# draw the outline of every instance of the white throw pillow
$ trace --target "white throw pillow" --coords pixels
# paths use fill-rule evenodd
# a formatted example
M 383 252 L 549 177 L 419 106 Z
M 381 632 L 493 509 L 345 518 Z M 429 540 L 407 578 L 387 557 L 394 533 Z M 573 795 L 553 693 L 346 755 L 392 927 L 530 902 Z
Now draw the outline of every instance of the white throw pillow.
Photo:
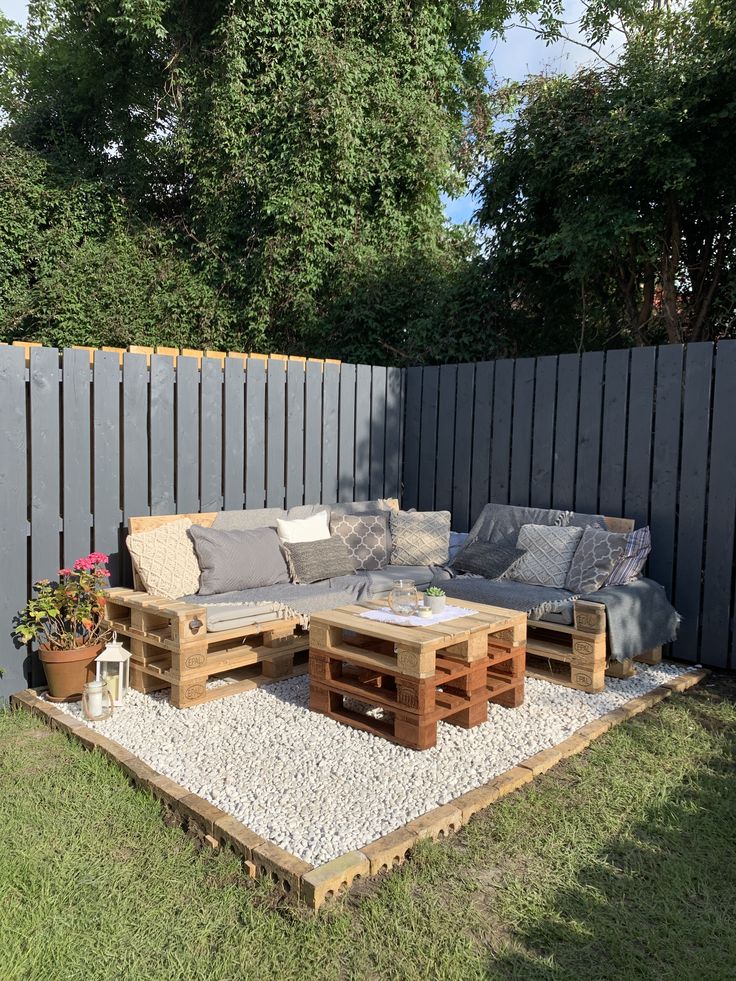
M 299 543 L 330 539 L 329 518 L 329 512 L 325 510 L 303 519 L 277 519 L 277 532 L 282 542 L 293 543 Z
M 192 540 L 187 532 L 193 523 L 187 517 L 166 523 L 153 530 L 128 536 L 127 545 L 137 571 L 146 591 L 154 595 L 175 598 L 198 593 L 200 581 L 200 569 Z

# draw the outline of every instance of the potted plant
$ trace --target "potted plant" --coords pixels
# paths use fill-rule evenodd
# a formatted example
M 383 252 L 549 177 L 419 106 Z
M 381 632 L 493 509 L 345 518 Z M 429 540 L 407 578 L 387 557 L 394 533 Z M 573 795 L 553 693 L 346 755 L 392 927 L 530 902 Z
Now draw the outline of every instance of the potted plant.
M 430 608 L 433 614 L 439 613 L 444 609 L 446 600 L 446 594 L 441 588 L 434 586 L 429 586 L 425 592 L 424 597 L 424 604 Z
M 48 697 L 53 701 L 79 701 L 85 683 L 94 679 L 96 658 L 102 649 L 109 633 L 103 622 L 105 600 L 103 593 L 109 574 L 107 568 L 108 556 L 97 551 L 77 560 L 72 567 L 59 569 L 59 581 L 44 579 L 34 583 L 34 596 L 15 618 L 13 633 L 24 645 L 32 641 L 37 643 L 49 687 Z

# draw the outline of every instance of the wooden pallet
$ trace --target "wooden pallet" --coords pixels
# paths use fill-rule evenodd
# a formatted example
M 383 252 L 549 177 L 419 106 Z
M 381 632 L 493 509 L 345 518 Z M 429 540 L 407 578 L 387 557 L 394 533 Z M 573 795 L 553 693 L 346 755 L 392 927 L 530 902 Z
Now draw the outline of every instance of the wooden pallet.
M 604 605 L 588 601 L 573 600 L 574 624 L 566 625 L 543 621 L 528 621 L 526 674 L 595 694 L 605 689 L 605 675 L 618 678 L 630 677 L 635 673 L 634 660 L 651 665 L 661 662 L 661 648 L 657 648 L 621 662 L 608 660 L 606 610 Z
M 130 683 L 137 690 L 145 693 L 171 688 L 171 703 L 178 708 L 184 708 L 252 689 L 264 681 L 282 678 L 298 672 L 298 657 L 309 649 L 308 635 L 301 631 L 297 619 L 278 619 L 255 625 L 208 633 L 206 608 L 123 588 L 113 588 L 106 592 L 106 621 L 110 628 L 129 640 L 131 652 Z M 207 686 L 214 680 L 225 683 Z
M 366 607 L 352 606 L 318 614 L 310 624 L 310 708 L 335 720 L 421 751 L 436 745 L 437 722 L 444 721 L 467 729 L 488 720 L 488 701 L 515 708 L 524 701 L 525 615 L 467 602 L 478 611 L 477 616 L 424 628 L 408 628 L 362 619 L 359 615 Z

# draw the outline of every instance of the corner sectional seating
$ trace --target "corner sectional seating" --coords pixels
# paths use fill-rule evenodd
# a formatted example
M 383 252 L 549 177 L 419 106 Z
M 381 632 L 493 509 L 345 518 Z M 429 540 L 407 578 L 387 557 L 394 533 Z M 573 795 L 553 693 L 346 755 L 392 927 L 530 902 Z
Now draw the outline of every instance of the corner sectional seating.
M 132 641 L 132 683 L 146 691 L 171 685 L 173 703 L 182 706 L 220 696 L 206 685 L 208 677 L 257 663 L 268 679 L 292 673 L 296 658 L 307 649 L 310 614 L 387 595 L 397 579 L 412 579 L 419 589 L 440 585 L 450 597 L 526 612 L 529 618 L 528 652 L 533 672 L 589 692 L 603 689 L 605 671 L 620 677 L 632 673 L 634 657 L 652 663 L 659 659 L 662 645 L 674 639 L 679 619 L 659 585 L 639 576 L 648 550 L 648 528 L 632 534 L 633 521 L 561 511 L 488 504 L 467 535 L 450 532 L 450 512 L 401 512 L 395 500 L 351 503 L 131 518 L 128 545 L 133 562 L 135 590 L 110 589 L 108 620 Z M 244 690 L 258 682 L 243 678 L 228 690 Z M 623 585 L 610 585 L 618 575 Z

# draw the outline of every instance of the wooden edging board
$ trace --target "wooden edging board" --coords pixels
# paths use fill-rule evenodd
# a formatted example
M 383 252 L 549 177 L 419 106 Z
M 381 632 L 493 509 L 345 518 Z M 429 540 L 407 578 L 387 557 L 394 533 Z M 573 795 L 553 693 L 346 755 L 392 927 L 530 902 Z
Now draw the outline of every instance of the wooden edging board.
M 432 810 L 358 850 L 348 852 L 318 867 L 314 867 L 260 836 L 219 808 L 154 770 L 128 750 L 42 699 L 37 691 L 28 689 L 11 696 L 11 705 L 43 718 L 53 727 L 77 738 L 85 748 L 99 751 L 119 764 L 135 785 L 145 789 L 191 824 L 215 847 L 227 844 L 240 855 L 250 877 L 270 877 L 285 894 L 315 909 L 331 898 L 347 890 L 353 881 L 387 872 L 403 863 L 414 845 L 422 838 L 440 839 L 460 829 L 479 811 L 526 784 L 564 759 L 580 753 L 608 730 L 653 706 L 676 692 L 683 692 L 698 683 L 710 673 L 705 669 L 685 673 L 579 728 L 574 734 L 555 746 L 537 753 L 488 782 Z

